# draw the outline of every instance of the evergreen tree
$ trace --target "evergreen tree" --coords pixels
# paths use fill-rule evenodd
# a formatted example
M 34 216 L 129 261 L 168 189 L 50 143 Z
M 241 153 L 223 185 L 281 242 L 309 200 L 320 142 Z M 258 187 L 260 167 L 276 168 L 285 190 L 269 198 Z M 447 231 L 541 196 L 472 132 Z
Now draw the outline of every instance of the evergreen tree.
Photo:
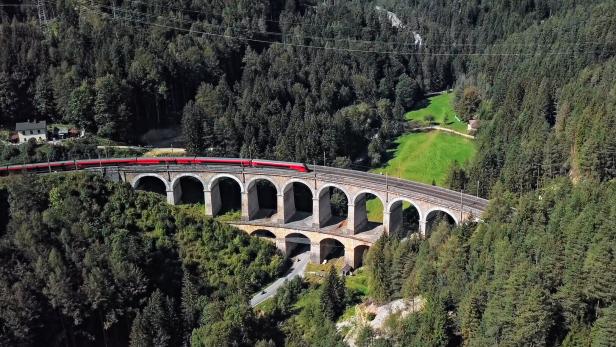
M 51 87 L 51 83 L 47 75 L 39 75 L 36 80 L 35 85 L 34 103 L 40 119 L 50 119 L 55 120 L 57 117 L 53 97 L 53 91 Z
M 71 92 L 68 104 L 68 114 L 66 115 L 64 120 L 68 122 L 76 125 L 90 132 L 96 132 L 96 125 L 93 118 L 94 110 L 94 91 L 87 81 L 84 81 L 80 86 Z
M 122 99 L 123 92 L 119 81 L 113 75 L 107 75 L 97 79 L 95 83 L 94 116 L 98 135 L 107 138 L 118 140 L 124 140 L 128 139 L 129 122 L 130 116 L 129 111 Z
M 14 88 L 9 77 L 5 72 L 0 72 L 0 124 L 8 125 L 18 117 L 15 113 L 17 110 L 17 96 L 14 91 Z
M 419 98 L 420 94 L 419 86 L 416 81 L 411 79 L 407 74 L 403 74 L 398 77 L 398 82 L 396 86 L 396 96 L 395 105 L 399 108 L 406 112 L 410 110 L 410 109 Z
M 204 118 L 200 108 L 192 101 L 185 106 L 182 119 L 182 126 L 187 152 L 193 154 L 202 154 L 206 152 L 205 136 L 203 126 Z
M 320 302 L 320 309 L 327 318 L 332 321 L 342 314 L 346 304 L 345 297 L 345 287 L 343 282 L 336 272 L 336 267 L 331 266 L 327 277 L 321 289 Z
M 602 310 L 599 317 L 592 326 L 591 336 L 592 342 L 591 346 L 602 347 L 612 346 L 616 345 L 616 305 L 613 304 Z
M 386 260 L 385 249 L 387 242 L 387 238 L 383 236 L 371 247 L 366 258 L 366 264 L 368 269 L 370 293 L 377 302 L 386 302 L 390 297 L 391 280 L 390 279 L 390 267 Z
M 185 344 L 190 343 L 190 335 L 193 329 L 197 327 L 200 313 L 200 309 L 202 305 L 202 301 L 197 289 L 193 282 L 189 273 L 185 269 L 182 281 L 181 309 L 183 322 Z

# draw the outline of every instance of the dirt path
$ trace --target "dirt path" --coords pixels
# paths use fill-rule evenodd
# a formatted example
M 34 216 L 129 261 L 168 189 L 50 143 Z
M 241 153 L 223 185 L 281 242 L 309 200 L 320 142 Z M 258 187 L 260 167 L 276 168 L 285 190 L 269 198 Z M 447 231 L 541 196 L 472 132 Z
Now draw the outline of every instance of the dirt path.
M 475 139 L 475 136 L 474 136 L 467 134 L 462 133 L 451 129 L 439 126 L 428 126 L 426 127 L 422 127 L 414 128 L 410 130 L 411 132 L 415 131 L 430 130 L 435 130 L 447 132 L 471 139 Z

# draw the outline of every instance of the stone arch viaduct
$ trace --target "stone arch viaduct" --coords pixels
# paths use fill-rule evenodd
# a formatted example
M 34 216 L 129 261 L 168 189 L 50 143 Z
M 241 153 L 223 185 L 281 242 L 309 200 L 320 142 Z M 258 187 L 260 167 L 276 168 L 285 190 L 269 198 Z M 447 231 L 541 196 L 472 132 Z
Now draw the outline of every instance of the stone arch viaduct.
M 220 214 L 236 194 L 235 201 L 241 213 L 239 220 L 229 223 L 252 235 L 269 238 L 286 254 L 290 254 L 299 246 L 309 248 L 312 262 L 321 262 L 334 252 L 343 253 L 348 264 L 354 267 L 360 266 L 362 255 L 383 233 L 397 232 L 403 225 L 403 209 L 412 204 L 419 216 L 418 230 L 424 237 L 431 221 L 438 215 L 446 216 L 456 224 L 468 219 L 477 219 L 486 207 L 488 200 L 437 187 L 365 172 L 319 166 L 309 166 L 311 171 L 306 173 L 285 169 L 245 167 L 203 164 L 199 165 L 133 166 L 106 168 L 103 174 L 113 179 L 130 183 L 135 189 L 143 189 L 144 183 L 158 185 L 158 193 L 165 194 L 169 204 L 182 203 L 186 194 L 197 194 L 205 206 L 204 214 L 212 216 Z M 365 203 L 371 199 L 379 200 L 383 210 L 382 223 L 369 222 Z M 346 212 L 342 217 L 333 213 L 332 200 L 334 190 L 346 197 Z M 271 196 L 267 207 L 263 200 L 265 193 Z M 225 190 L 224 185 L 234 187 L 234 191 Z

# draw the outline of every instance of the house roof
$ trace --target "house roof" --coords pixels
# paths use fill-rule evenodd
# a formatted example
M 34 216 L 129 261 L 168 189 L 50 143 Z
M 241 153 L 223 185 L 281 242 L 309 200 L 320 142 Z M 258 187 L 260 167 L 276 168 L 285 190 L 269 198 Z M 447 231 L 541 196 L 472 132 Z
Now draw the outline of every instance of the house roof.
M 479 127 L 480 121 L 477 119 L 473 119 L 469 121 L 469 126 L 474 129 L 480 128 Z
M 41 129 L 45 129 L 46 131 L 47 124 L 46 126 L 46 121 L 42 121 L 40 122 L 30 122 L 16 123 L 16 131 L 33 130 Z

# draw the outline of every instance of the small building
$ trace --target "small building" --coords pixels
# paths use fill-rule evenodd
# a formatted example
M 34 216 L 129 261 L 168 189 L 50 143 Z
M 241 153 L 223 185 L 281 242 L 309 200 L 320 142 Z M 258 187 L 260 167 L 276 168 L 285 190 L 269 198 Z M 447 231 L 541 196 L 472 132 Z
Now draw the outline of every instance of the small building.
M 476 133 L 478 130 L 480 125 L 480 121 L 477 119 L 471 119 L 468 124 L 467 131 L 470 133 Z
M 30 122 L 16 123 L 16 130 L 18 134 L 19 138 L 19 143 L 23 143 L 27 142 L 31 139 L 35 139 L 36 141 L 43 142 L 47 141 L 47 125 L 45 121 L 38 122 Z
M 57 129 L 56 135 L 57 139 L 67 139 L 69 136 L 69 132 L 68 128 L 64 127 L 61 127 Z

